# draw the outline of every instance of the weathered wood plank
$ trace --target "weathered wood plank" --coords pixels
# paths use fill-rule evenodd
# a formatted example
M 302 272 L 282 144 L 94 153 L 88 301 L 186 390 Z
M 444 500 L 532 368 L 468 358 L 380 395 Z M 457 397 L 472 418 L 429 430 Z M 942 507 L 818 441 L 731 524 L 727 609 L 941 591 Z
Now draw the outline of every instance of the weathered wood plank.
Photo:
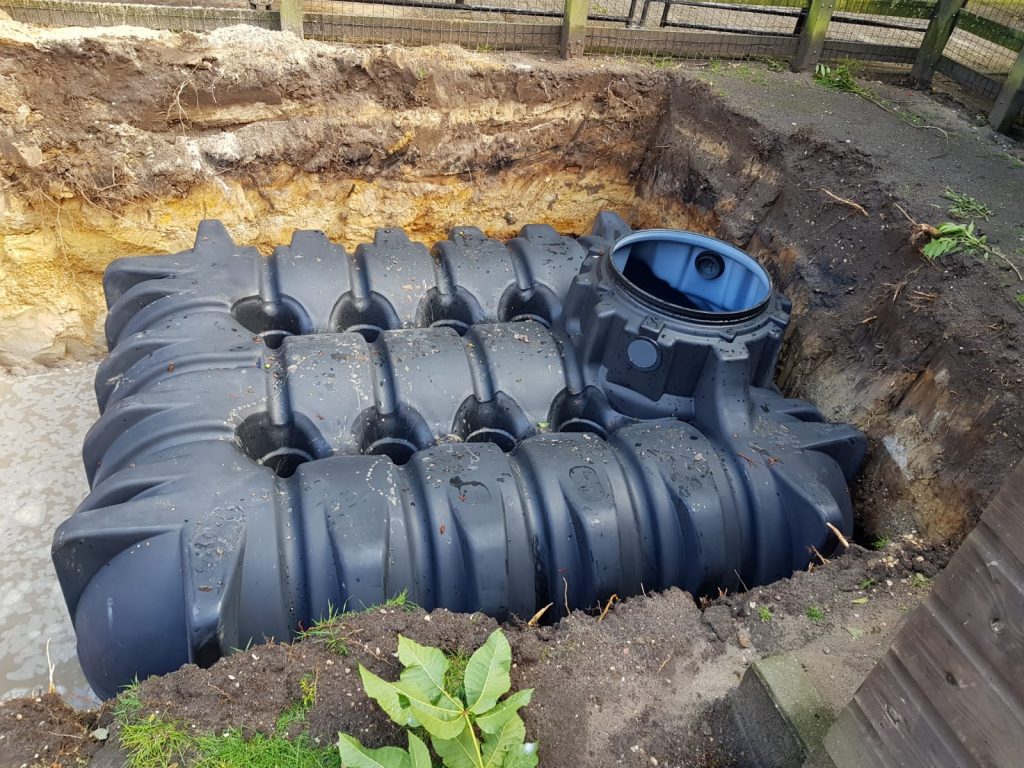
M 997 131 L 1008 133 L 1024 105 L 1024 47 L 1022 47 L 1015 62 L 1007 76 L 997 98 L 994 106 L 989 116 L 989 122 Z
M 937 580 L 934 591 L 909 618 L 887 652 L 829 731 L 824 745 L 838 768 L 854 768 L 865 764 L 909 768 L 994 766 L 1015 767 L 1024 764 L 1024 464 L 1022 460 L 1009 475 L 977 526 Z
M 1020 702 L 1007 687 L 1000 671 L 992 668 L 984 662 L 959 630 L 960 617 L 949 616 L 938 601 L 928 601 L 912 622 L 908 622 L 894 640 L 891 651 L 903 664 L 942 719 L 957 736 L 964 748 L 981 765 L 1006 766 L 1019 765 L 1018 759 L 1024 754 L 1024 711 Z
M 930 87 L 933 74 L 956 24 L 957 15 L 967 0 L 939 0 L 929 24 L 913 65 L 911 76 L 920 87 Z
M 710 56 L 726 59 L 761 55 L 788 58 L 795 54 L 798 39 L 789 35 L 753 35 L 660 29 L 630 29 L 619 27 L 590 25 L 586 29 L 586 52 L 591 53 L 619 53 L 632 50 L 640 50 L 649 55 L 680 56 Z
M 1001 83 L 988 75 L 976 71 L 945 56 L 941 56 L 935 71 L 948 77 L 969 90 L 975 95 L 984 98 L 995 99 L 1001 88 Z
M 132 25 L 172 31 L 208 31 L 227 26 L 246 24 L 271 29 L 280 29 L 278 12 L 244 9 L 165 6 L 145 4 L 126 4 L 99 2 L 83 2 L 64 0 L 2 0 L 0 8 L 17 21 L 45 26 L 99 26 Z
M 797 52 L 791 64 L 793 71 L 800 72 L 814 69 L 821 57 L 829 24 L 836 5 L 836 0 L 812 0 L 800 34 Z
M 901 46 L 849 41 L 827 40 L 823 48 L 822 59 L 839 59 L 850 58 L 865 61 L 908 63 L 914 60 L 917 49 L 909 46 Z
M 888 653 L 880 661 L 871 675 L 879 684 L 862 686 L 849 706 L 842 711 L 825 739 L 825 747 L 838 768 L 939 768 L 973 768 L 976 764 L 967 754 L 927 698 L 895 657 Z M 853 732 L 858 738 L 847 738 Z
M 281 30 L 291 32 L 299 37 L 303 37 L 303 22 L 304 4 L 303 0 L 279 0 L 279 12 L 280 26 Z
M 566 59 L 583 54 L 585 46 L 586 23 L 589 10 L 589 0 L 565 0 L 559 50 L 561 58 Z

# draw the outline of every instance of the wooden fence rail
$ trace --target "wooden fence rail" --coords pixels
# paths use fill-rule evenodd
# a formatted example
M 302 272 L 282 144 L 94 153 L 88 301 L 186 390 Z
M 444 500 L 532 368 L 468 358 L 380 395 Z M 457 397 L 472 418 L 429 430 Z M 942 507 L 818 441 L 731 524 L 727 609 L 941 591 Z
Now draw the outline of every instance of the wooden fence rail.
M 665 6 L 659 26 L 636 26 L 631 18 L 609 16 L 588 0 L 564 0 L 564 9 L 541 21 L 465 18 L 464 14 L 438 17 L 356 15 L 332 11 L 328 2 L 305 8 L 303 0 L 278 0 L 279 11 L 71 0 L 0 0 L 0 9 L 18 21 L 49 26 L 94 26 L 126 24 L 176 31 L 206 31 L 239 23 L 288 31 L 300 36 L 360 43 L 413 43 L 456 42 L 467 47 L 510 48 L 555 52 L 567 57 L 590 53 L 621 53 L 625 51 L 655 56 L 737 58 L 765 56 L 788 60 L 795 71 L 809 71 L 823 58 L 912 64 L 911 77 L 920 87 L 928 87 L 936 72 L 951 78 L 982 99 L 994 102 L 988 120 L 998 130 L 1008 132 L 1020 113 L 1024 99 L 1024 30 L 964 9 L 965 0 L 730 0 L 729 7 L 749 7 L 763 13 L 786 8 L 785 16 L 795 19 L 795 31 L 689 29 L 668 19 L 673 0 L 636 0 L 631 9 L 659 2 Z M 895 18 L 928 20 L 919 46 L 831 38 L 833 24 L 892 25 Z M 1018 55 L 1004 76 L 982 71 L 950 55 L 950 42 L 958 33 L 985 40 Z

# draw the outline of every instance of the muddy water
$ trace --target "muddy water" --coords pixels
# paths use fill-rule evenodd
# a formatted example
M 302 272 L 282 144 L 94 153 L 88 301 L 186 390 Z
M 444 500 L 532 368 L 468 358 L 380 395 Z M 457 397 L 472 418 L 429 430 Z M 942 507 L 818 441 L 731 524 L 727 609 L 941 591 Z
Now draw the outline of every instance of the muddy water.
M 50 544 L 55 527 L 70 514 L 88 490 L 81 459 L 82 439 L 98 414 L 92 388 L 95 366 L 82 365 L 29 376 L 0 376 L 0 510 L 0 635 L 0 699 L 26 694 L 48 687 L 49 673 L 46 655 L 47 640 L 55 685 L 73 705 L 84 706 L 94 699 L 75 658 L 75 638 L 50 558 Z

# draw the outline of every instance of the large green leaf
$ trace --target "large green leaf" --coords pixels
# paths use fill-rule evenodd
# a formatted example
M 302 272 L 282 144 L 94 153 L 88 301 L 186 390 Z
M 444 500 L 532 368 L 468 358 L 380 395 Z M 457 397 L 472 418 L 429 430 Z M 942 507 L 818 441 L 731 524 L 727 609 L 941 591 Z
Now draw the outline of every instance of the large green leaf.
M 477 717 L 475 721 L 481 730 L 487 733 L 494 733 L 524 706 L 529 703 L 534 689 L 524 689 L 513 694 L 497 704 L 494 708 Z
M 467 665 L 464 680 L 467 707 L 472 714 L 481 715 L 494 707 L 499 697 L 508 691 L 511 686 L 509 671 L 511 664 L 511 647 L 500 629 L 494 631 L 483 645 L 474 652 Z
M 440 695 L 445 673 L 449 667 L 449 663 L 443 652 L 436 648 L 421 645 L 406 637 L 399 635 L 398 642 L 398 651 L 399 659 L 406 668 L 401 675 L 402 680 L 412 683 L 425 692 L 435 702 Z
M 408 699 L 410 708 L 414 716 L 430 735 L 440 739 L 453 739 L 467 726 L 461 706 L 446 696 L 441 697 L 436 703 L 413 685 L 401 681 L 393 686 Z
M 346 734 L 339 734 L 339 741 L 338 745 L 342 763 L 345 768 L 412 768 L 409 754 L 400 748 L 394 747 L 386 747 L 378 749 L 369 749 L 365 747 L 356 739 Z
M 442 761 L 445 768 L 480 768 L 473 736 L 470 729 L 465 729 L 456 739 L 443 739 L 433 738 L 431 743 L 435 751 Z
M 512 715 L 495 733 L 485 734 L 483 740 L 484 768 L 497 768 L 502 765 L 505 755 L 513 748 L 518 748 L 525 740 L 525 726 L 521 718 L 517 715 Z
M 363 685 L 367 695 L 374 699 L 383 710 L 393 721 L 402 726 L 414 726 L 415 722 L 410 721 L 412 714 L 409 707 L 405 706 L 400 699 L 400 692 L 395 685 L 384 680 L 360 665 L 359 670 Z
M 535 743 L 531 744 L 524 744 L 517 747 L 513 747 L 506 753 L 502 768 L 534 768 L 538 765 L 539 757 Z
M 421 739 L 411 732 L 408 732 L 408 736 L 410 763 L 410 768 L 432 768 L 432 763 L 428 748 Z

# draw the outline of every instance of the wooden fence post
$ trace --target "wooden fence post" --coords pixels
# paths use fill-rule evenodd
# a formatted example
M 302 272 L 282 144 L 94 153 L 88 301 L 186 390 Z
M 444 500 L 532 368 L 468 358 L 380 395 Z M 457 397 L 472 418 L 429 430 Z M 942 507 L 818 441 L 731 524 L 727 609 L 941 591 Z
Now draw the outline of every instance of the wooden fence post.
M 304 0 L 279 0 L 280 29 L 283 31 L 289 31 L 301 38 L 304 36 L 303 29 L 303 24 Z
M 1008 74 L 988 119 L 991 126 L 996 130 L 1007 134 L 1024 105 L 1024 48 L 1022 48 Z
M 929 88 L 936 67 L 941 57 L 945 47 L 955 28 L 957 16 L 967 0 L 938 0 L 931 17 L 923 40 L 919 49 L 912 68 L 911 77 L 919 87 Z
M 798 48 L 791 66 L 792 70 L 797 72 L 813 70 L 821 57 L 828 28 L 831 18 L 836 6 L 836 0 L 812 0 L 799 36 Z
M 585 45 L 585 33 L 586 23 L 589 7 L 589 0 L 565 0 L 559 52 L 562 58 L 566 59 L 583 54 Z

